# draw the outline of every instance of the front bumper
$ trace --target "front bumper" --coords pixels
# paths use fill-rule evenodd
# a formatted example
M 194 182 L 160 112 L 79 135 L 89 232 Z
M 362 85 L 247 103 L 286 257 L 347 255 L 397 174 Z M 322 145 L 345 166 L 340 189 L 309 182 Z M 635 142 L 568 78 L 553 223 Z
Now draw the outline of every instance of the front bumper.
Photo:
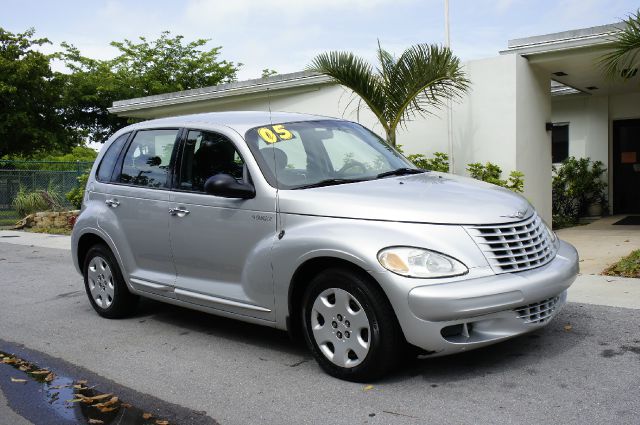
M 545 266 L 522 272 L 501 274 L 452 282 L 419 286 L 411 289 L 402 296 L 391 297 L 401 326 L 408 342 L 436 355 L 442 355 L 484 346 L 534 330 L 546 325 L 558 312 L 566 302 L 566 291 L 576 278 L 578 271 L 578 254 L 573 246 L 561 241 L 556 257 Z M 394 288 L 406 287 L 406 281 Z

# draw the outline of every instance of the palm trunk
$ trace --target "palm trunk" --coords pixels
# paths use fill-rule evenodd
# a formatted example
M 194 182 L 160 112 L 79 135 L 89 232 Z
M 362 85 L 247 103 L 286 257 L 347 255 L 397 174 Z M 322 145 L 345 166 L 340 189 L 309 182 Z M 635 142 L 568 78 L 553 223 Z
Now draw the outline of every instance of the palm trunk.
M 396 147 L 396 134 L 394 129 L 389 129 L 391 130 L 386 130 L 386 134 L 387 144 L 388 142 L 391 146 Z

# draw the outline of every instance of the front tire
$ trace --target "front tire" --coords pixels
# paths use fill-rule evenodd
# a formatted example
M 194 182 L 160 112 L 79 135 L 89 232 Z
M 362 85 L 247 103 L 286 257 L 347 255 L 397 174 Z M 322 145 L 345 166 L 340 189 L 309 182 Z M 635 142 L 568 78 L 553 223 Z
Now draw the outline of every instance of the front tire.
M 88 252 L 85 258 L 83 272 L 86 292 L 93 308 L 99 315 L 108 318 L 120 318 L 128 316 L 135 311 L 139 297 L 130 293 L 123 278 L 118 264 L 109 248 L 104 245 L 100 244 L 92 247 Z
M 303 298 L 302 315 L 305 340 L 316 360 L 325 372 L 337 378 L 356 382 L 371 381 L 388 373 L 398 363 L 398 352 L 404 345 L 402 334 L 392 309 L 385 295 L 371 278 L 363 274 L 340 268 L 325 270 L 312 279 Z

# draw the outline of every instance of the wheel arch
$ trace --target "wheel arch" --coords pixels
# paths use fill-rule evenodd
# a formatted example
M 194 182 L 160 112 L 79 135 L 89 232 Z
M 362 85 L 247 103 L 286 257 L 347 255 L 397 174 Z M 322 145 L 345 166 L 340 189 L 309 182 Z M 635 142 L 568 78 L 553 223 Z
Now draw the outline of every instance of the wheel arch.
M 122 260 L 119 253 L 107 235 L 102 234 L 97 230 L 88 230 L 79 236 L 76 245 L 76 260 L 81 273 L 84 273 L 83 269 L 86 256 L 91 248 L 97 244 L 101 244 L 107 247 L 113 255 L 124 277 L 125 271 L 123 267 Z
M 382 293 L 391 307 L 390 301 L 384 290 L 376 279 L 362 267 L 350 261 L 341 258 L 328 256 L 310 258 L 298 266 L 294 273 L 290 282 L 288 296 L 288 313 L 286 321 L 287 331 L 293 340 L 300 340 L 302 335 L 301 318 L 301 305 L 306 287 L 305 282 L 307 282 L 321 271 L 330 268 L 343 268 L 358 274 L 362 276 Z M 395 317 L 397 318 L 395 311 L 391 308 Z

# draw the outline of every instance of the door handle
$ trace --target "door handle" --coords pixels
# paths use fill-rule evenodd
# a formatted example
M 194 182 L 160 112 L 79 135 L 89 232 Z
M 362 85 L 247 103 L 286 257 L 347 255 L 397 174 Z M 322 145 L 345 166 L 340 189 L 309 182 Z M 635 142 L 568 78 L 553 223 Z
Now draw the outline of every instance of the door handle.
M 183 208 L 173 208 L 169 209 L 169 214 L 173 216 L 176 216 L 183 217 L 189 214 L 191 212 L 190 211 Z
M 110 207 L 115 208 L 119 206 L 120 204 L 120 202 L 115 199 L 107 199 L 106 201 L 105 199 L 105 204 Z

